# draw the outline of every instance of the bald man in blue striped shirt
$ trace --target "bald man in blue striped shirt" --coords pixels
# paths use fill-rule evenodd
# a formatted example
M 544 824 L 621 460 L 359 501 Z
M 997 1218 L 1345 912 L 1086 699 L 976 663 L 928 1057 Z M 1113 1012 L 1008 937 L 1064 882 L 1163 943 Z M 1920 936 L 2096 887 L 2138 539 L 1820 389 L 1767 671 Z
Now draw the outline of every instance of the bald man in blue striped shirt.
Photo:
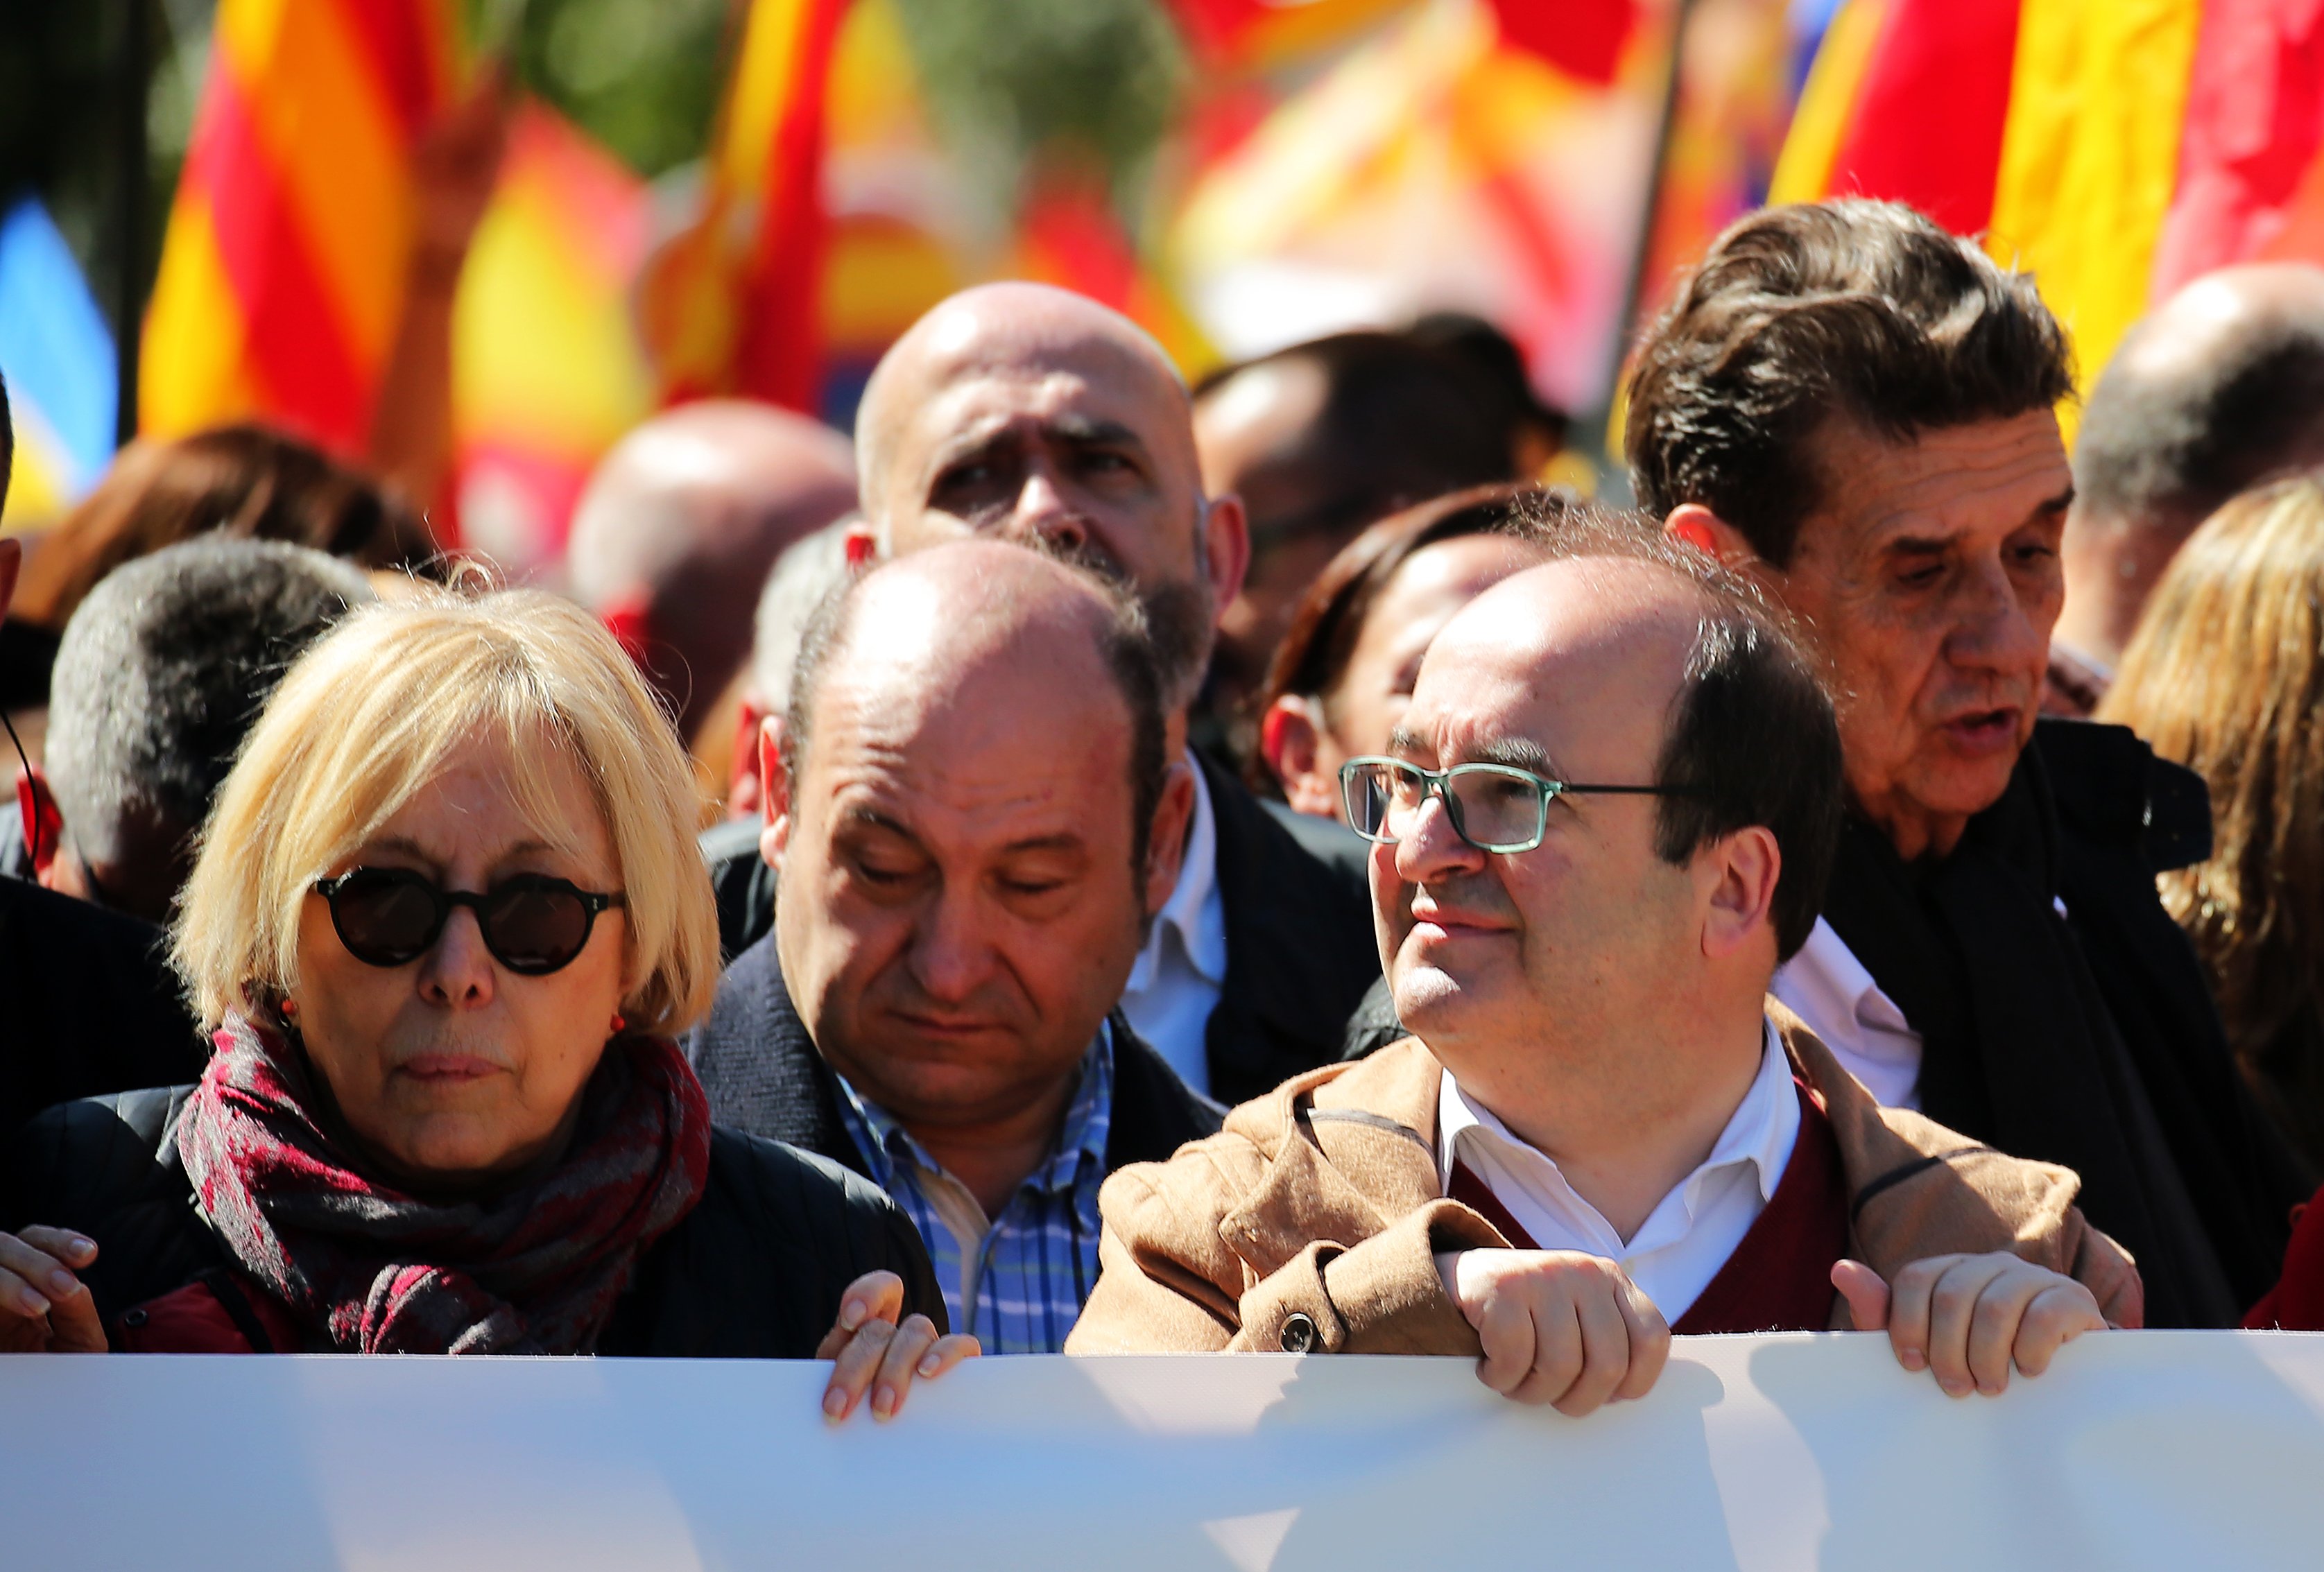
M 785 716 L 761 734 L 767 820 L 761 850 L 778 877 L 774 932 L 735 960 L 690 1051 L 718 1121 L 815 1149 L 873 1179 L 913 1216 L 936 1263 L 953 1329 L 974 1334 L 988 1353 L 1059 1351 L 1097 1277 L 1098 1188 L 1114 1167 L 1167 1156 L 1219 1126 L 1221 1110 L 1187 1086 L 1131 1028 L 1117 1007 L 1150 924 L 1172 890 L 1193 792 L 1188 770 L 1167 763 L 1161 677 L 1152 636 L 1135 598 L 1084 566 L 1025 546 L 973 540 L 917 552 L 870 572 L 818 612 L 804 638 Z

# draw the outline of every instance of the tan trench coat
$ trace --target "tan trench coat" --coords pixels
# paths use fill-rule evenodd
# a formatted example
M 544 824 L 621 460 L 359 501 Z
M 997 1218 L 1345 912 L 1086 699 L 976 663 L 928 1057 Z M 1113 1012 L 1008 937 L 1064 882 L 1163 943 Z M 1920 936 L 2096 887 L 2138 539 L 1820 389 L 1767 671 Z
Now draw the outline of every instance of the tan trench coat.
M 1444 1292 L 1433 1256 L 1443 1251 L 1509 1245 L 1480 1213 L 1443 1196 L 1436 1163 L 1436 1117 L 1443 1070 L 1417 1039 L 1408 1038 L 1362 1061 L 1314 1071 L 1231 1111 L 1221 1134 L 1183 1147 L 1170 1161 L 1117 1171 L 1102 1189 L 1102 1275 L 1065 1347 L 1072 1354 L 1259 1350 L 1479 1356 L 1478 1336 Z M 1771 999 L 1766 1006 L 1798 1076 L 1821 1099 L 1837 1140 L 1850 1203 L 1849 1254 L 1889 1278 L 1906 1264 L 1932 1255 L 2005 1250 L 2084 1282 L 2111 1324 L 2133 1328 L 2142 1322 L 2143 1290 L 2131 1258 L 2072 1205 L 2080 1181 L 2069 1169 L 2004 1155 L 1908 1111 L 1878 1107 L 1802 1022 Z M 1835 1293 L 1831 1327 L 1850 1328 L 1845 1302 Z

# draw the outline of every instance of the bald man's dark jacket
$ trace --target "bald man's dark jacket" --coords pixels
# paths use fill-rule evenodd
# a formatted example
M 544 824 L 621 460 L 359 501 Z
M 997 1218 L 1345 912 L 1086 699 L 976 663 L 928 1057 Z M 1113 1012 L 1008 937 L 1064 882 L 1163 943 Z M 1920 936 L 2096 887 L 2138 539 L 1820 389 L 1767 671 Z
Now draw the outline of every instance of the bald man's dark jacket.
M 1380 971 L 1368 896 L 1364 843 L 1338 823 L 1296 814 L 1259 800 L 1228 771 L 1198 752 L 1216 822 L 1216 878 L 1226 928 L 1227 971 L 1204 1037 L 1212 1094 L 1229 1106 L 1263 1094 L 1291 1077 L 1338 1059 L 1342 1025 Z M 714 827 L 700 838 L 716 895 L 724 952 L 736 958 L 771 929 L 776 881 L 760 857 L 758 823 L 740 821 Z
M 787 990 L 770 933 L 736 958 L 722 979 L 712 1014 L 684 1043 L 716 1123 L 811 1151 L 869 1178 L 865 1163 L 839 1116 L 837 1080 L 818 1052 Z M 1116 1013 L 1110 1017 L 1114 1046 L 1114 1089 L 1105 1165 L 1109 1172 L 1127 1163 L 1165 1161 L 1182 1145 L 1216 1133 L 1224 1110 L 1192 1090 Z

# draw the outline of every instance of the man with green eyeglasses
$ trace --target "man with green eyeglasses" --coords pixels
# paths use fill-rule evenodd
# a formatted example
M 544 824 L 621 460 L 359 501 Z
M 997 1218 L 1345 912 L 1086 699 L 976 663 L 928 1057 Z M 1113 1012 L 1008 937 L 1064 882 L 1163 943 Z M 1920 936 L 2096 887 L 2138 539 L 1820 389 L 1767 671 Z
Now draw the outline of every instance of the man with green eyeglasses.
M 1576 524 L 1550 544 L 1556 560 L 1508 579 L 1456 616 L 1431 647 L 1390 756 L 1351 760 L 1342 776 L 1349 822 L 1369 840 L 1375 927 L 1397 1010 L 1414 1035 L 1366 1059 L 1295 1078 L 1167 1163 L 1119 1170 L 1102 1192 L 1102 1271 L 1068 1353 L 1225 1350 L 1468 1354 L 1496 1391 L 1577 1414 L 1652 1387 L 1674 1332 L 1886 1328 L 1904 1367 L 1931 1370 L 1948 1393 L 1996 1393 L 2083 1331 L 2140 1321 L 2143 1290 L 2128 1257 L 2076 1211 L 2071 1172 L 1992 1153 L 1911 1112 L 1881 1108 L 1766 988 L 1813 924 L 1840 812 L 1840 749 L 1830 699 L 1776 613 L 1718 566 L 1624 520 Z

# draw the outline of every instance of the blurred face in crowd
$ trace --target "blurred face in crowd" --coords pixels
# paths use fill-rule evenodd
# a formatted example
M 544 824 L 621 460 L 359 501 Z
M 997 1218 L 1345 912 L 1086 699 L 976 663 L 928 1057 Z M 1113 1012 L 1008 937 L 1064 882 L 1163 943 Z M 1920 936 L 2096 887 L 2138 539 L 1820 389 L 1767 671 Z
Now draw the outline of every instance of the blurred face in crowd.
M 1441 799 L 1430 797 L 1393 845 L 1372 845 L 1370 874 L 1378 934 L 1398 1015 L 1438 1059 L 1503 1116 L 1558 1101 L 1627 1118 L 1639 1101 L 1687 1095 L 1637 1059 L 1690 987 L 1687 971 L 1716 902 L 1717 860 L 1708 852 L 1681 868 L 1655 854 L 1656 797 L 1567 794 L 1551 801 L 1540 846 L 1505 855 L 1477 850 L 1456 833 Z M 1599 785 L 1650 785 L 1699 613 L 1691 588 L 1665 571 L 1632 562 L 1554 562 L 1510 578 L 1456 615 L 1430 647 L 1390 751 L 1430 770 L 1471 762 L 1514 764 L 1550 778 Z
M 1790 564 L 1755 569 L 1806 625 L 1831 663 L 1850 797 L 1908 860 L 1950 851 L 1971 816 L 1998 801 L 2033 731 L 2043 685 L 2050 633 L 2063 602 L 2060 545 L 2073 484 L 2054 416 L 2048 411 L 1925 432 L 1915 442 L 1892 442 L 1836 419 L 1816 437 L 1814 456 L 1825 487 L 1822 505 L 1803 523 Z M 1722 556 L 1749 557 L 1739 534 L 1715 524 Z M 1687 515 L 1704 511 L 1689 504 L 1671 515 L 1674 530 Z
M 1374 597 L 1337 685 L 1319 698 L 1286 696 L 1277 702 L 1286 719 L 1263 726 L 1262 740 L 1294 810 L 1328 817 L 1342 815 L 1338 771 L 1349 757 L 1385 753 L 1393 729 L 1406 712 L 1428 646 L 1453 615 L 1485 591 L 1539 557 L 1536 551 L 1504 536 L 1477 535 L 1440 541 L 1411 554 Z
M 825 1059 L 861 1091 L 915 1131 L 994 1125 L 1058 1097 L 1127 980 L 1148 914 L 1167 898 L 1190 791 L 1181 778 L 1166 795 L 1147 867 L 1134 867 L 1130 713 L 1095 646 L 1096 602 L 1056 565 L 1019 552 L 985 549 L 925 575 L 893 568 L 859 591 L 846 638 L 824 666 L 795 780 L 771 759 L 767 858 L 779 871 L 776 941 L 788 988 Z M 961 613 L 1013 572 L 1038 603 L 1005 612 Z M 993 626 L 1001 616 L 1029 622 L 1003 636 Z
M 600 913 L 579 955 L 565 968 L 540 977 L 510 972 L 485 948 L 474 910 L 456 906 L 435 945 L 412 963 L 379 968 L 355 958 L 339 940 L 327 900 L 310 891 L 300 911 L 294 1016 L 309 1059 L 354 1136 L 392 1174 L 419 1188 L 458 1188 L 554 1159 L 569 1137 L 583 1089 L 598 1062 L 628 987 L 624 915 L 619 906 Z M 327 871 L 332 877 L 356 867 L 413 869 L 447 891 L 483 892 L 520 873 L 564 878 L 586 891 L 614 893 L 621 887 L 610 836 L 579 768 L 566 758 L 553 766 L 557 838 L 525 819 L 508 783 L 509 751 L 502 740 L 476 739 L 453 751 L 445 772 L 412 797 L 364 844 Z
M 1254 535 L 1251 561 L 1240 593 L 1221 615 L 1221 634 L 1228 651 L 1250 682 L 1257 682 L 1308 586 L 1360 527 L 1361 519 L 1339 520 L 1325 528 L 1298 527 L 1327 501 L 1314 462 L 1302 462 L 1302 441 L 1323 413 L 1330 386 L 1323 365 L 1310 359 L 1292 357 L 1250 366 L 1210 390 L 1194 409 L 1194 427 L 1204 483 L 1213 494 L 1238 496 L 1251 520 L 1290 520 L 1294 527 Z
M 1240 506 L 1232 497 L 1204 501 L 1185 385 L 1156 345 L 1126 319 L 1081 297 L 1046 286 L 1006 283 L 969 290 L 937 307 L 890 351 L 867 390 L 858 423 L 863 510 L 879 543 L 891 556 L 971 535 L 1047 539 L 1077 552 L 1139 589 L 1175 666 L 1176 703 L 1193 696 L 1219 613 L 1240 584 L 1249 553 Z

